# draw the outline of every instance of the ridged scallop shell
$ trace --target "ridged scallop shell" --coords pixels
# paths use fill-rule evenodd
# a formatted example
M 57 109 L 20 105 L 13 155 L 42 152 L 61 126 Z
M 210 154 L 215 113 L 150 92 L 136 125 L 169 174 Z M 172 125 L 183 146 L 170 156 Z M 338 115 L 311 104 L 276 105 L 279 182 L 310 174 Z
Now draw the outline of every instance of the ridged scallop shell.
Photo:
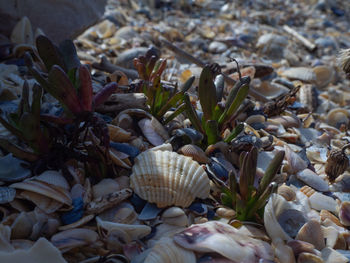
M 173 205 L 183 207 L 187 207 L 198 197 L 203 199 L 208 197 L 210 189 L 209 179 L 203 168 L 195 161 L 192 158 L 177 154 L 176 152 L 164 151 L 147 151 L 138 155 L 135 159 L 135 164 L 132 169 L 132 174 L 130 177 L 130 186 L 140 197 L 152 203 L 156 203 L 158 207 L 164 207 Z

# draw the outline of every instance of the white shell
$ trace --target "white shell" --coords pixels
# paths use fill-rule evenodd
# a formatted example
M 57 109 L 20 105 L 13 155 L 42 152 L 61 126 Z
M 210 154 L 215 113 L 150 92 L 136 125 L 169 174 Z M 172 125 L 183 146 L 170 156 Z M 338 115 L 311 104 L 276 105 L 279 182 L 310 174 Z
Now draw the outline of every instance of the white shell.
M 135 160 L 135 164 L 132 169 L 133 173 L 130 177 L 130 185 L 134 192 L 144 199 L 152 203 L 156 203 L 159 208 L 173 205 L 183 207 L 187 207 L 198 197 L 203 199 L 209 197 L 210 185 L 209 179 L 203 168 L 196 162 L 192 160 L 192 158 L 177 154 L 176 152 L 164 151 L 149 151 L 139 154 Z
M 327 182 L 325 181 L 319 176 L 316 173 L 309 169 L 304 169 L 304 170 L 297 173 L 297 178 L 313 188 L 319 191 L 320 191 L 324 192 L 329 190 L 329 187 Z

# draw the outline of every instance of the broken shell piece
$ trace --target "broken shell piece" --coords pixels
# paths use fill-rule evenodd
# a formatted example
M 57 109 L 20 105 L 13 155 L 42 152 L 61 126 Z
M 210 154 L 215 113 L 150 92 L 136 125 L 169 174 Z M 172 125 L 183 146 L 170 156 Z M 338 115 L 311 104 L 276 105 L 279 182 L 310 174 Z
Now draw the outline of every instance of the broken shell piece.
M 178 150 L 178 153 L 182 154 L 186 156 L 192 157 L 193 159 L 194 160 L 200 163 L 209 163 L 210 161 L 210 159 L 208 158 L 203 150 L 197 146 L 192 144 L 187 144 L 189 145 L 185 145 Z
M 188 226 L 188 219 L 183 209 L 182 209 L 178 207 L 170 207 L 164 211 L 161 217 L 162 221 L 167 224 L 179 226 Z
M 348 201 L 343 201 L 340 206 L 339 211 L 339 218 L 341 223 L 346 226 L 350 226 L 350 202 Z
M 337 251 L 329 247 L 325 247 L 321 252 L 322 256 L 322 258 L 324 261 L 324 263 L 345 263 L 349 262 L 349 259 Z
M 120 190 L 120 187 L 118 183 L 114 180 L 110 178 L 105 178 L 98 183 L 93 186 L 92 189 L 93 199 L 96 199 L 108 194 L 115 192 Z
M 287 184 L 282 184 L 284 185 L 279 186 L 277 192 L 280 195 L 284 197 L 287 201 L 291 201 L 295 200 L 296 196 L 296 194 L 292 187 L 285 185 Z
M 29 20 L 26 16 L 25 16 L 21 18 L 21 19 L 16 25 L 12 31 L 11 36 L 11 41 L 16 44 L 28 44 L 33 45 L 34 43 L 32 26 Z
M 115 142 L 126 142 L 130 141 L 131 137 L 132 136 L 130 132 L 126 131 L 123 129 L 117 126 L 109 124 L 107 124 L 108 129 L 109 133 L 110 139 Z
M 329 187 L 327 182 L 325 181 L 319 176 L 316 173 L 309 169 L 305 169 L 297 173 L 297 178 L 316 190 L 324 192 L 329 190 Z
M 313 219 L 312 219 L 306 223 L 299 231 L 296 237 L 297 240 L 301 240 L 309 243 L 314 245 L 316 249 L 321 250 L 325 247 L 325 243 L 322 229 L 320 224 L 317 220 Z
M 337 225 L 341 227 L 343 227 L 343 226 L 337 217 L 328 211 L 326 210 L 321 210 L 320 212 L 321 222 L 327 219 L 328 219 Z
M 72 229 L 80 227 L 84 225 L 88 222 L 92 220 L 94 217 L 94 215 L 88 215 L 81 218 L 81 219 L 73 223 L 68 225 L 61 226 L 57 229 L 60 231 L 64 231 L 70 229 Z
M 307 168 L 307 165 L 305 161 L 296 153 L 288 146 L 286 145 L 284 146 L 285 154 L 285 159 L 287 160 L 289 169 L 291 174 L 295 174 L 298 172 L 303 170 Z
M 68 191 L 70 190 L 70 187 L 67 181 L 62 174 L 63 173 L 53 170 L 47 170 L 38 176 L 31 178 L 34 180 L 41 181 L 39 182 L 44 182 L 54 187 L 59 187 Z
M 108 194 L 93 200 L 86 206 L 87 213 L 91 214 L 96 213 L 100 213 L 106 210 L 107 209 L 112 207 L 118 204 L 132 195 L 132 190 L 128 188 L 119 191 Z
M 298 240 L 292 240 L 287 243 L 288 247 L 289 246 L 293 249 L 294 255 L 297 256 L 302 253 L 304 252 L 316 254 L 315 246 L 312 244 L 304 241 Z
M 270 260 L 274 258 L 271 246 L 266 242 L 240 234 L 238 230 L 227 224 L 216 221 L 211 221 L 201 224 L 193 225 L 181 232 L 174 235 L 174 241 L 179 245 L 187 249 L 199 252 L 213 252 L 218 253 L 235 262 L 257 262 L 261 259 Z M 249 243 L 249 246 L 244 245 Z
M 320 257 L 316 255 L 311 253 L 303 252 L 298 256 L 298 260 L 297 263 L 324 263 L 323 259 Z
M 29 249 L 18 249 L 12 252 L 8 252 L 0 251 L 1 262 L 7 263 L 12 262 L 39 262 L 62 263 L 66 263 L 66 261 L 63 257 L 60 251 L 54 246 L 48 240 L 44 238 L 40 238 L 39 240 L 35 242 L 33 246 Z
M 291 263 L 295 263 L 295 257 L 292 248 L 286 245 L 285 245 L 283 240 L 280 239 L 272 243 L 274 249 L 274 253 L 277 258 L 278 258 L 279 262 Z
M 123 241 L 126 244 L 134 240 L 138 240 L 142 238 L 151 233 L 151 227 L 144 225 L 139 225 L 123 224 L 105 221 L 103 221 L 100 217 L 96 217 L 97 224 L 98 230 L 101 236 L 106 238 L 109 234 L 114 233 L 119 233 L 120 237 Z
M 130 177 L 130 185 L 140 197 L 152 203 L 156 203 L 159 208 L 173 205 L 183 207 L 187 207 L 198 197 L 203 199 L 209 196 L 210 185 L 208 176 L 202 167 L 195 161 L 188 157 L 173 152 L 165 151 L 147 151 L 138 155 L 135 159 L 135 164 L 132 168 L 133 173 Z
M 8 187 L 0 187 L 0 204 L 3 204 L 11 202 L 15 197 L 16 194 L 16 190 L 14 188 Z
M 139 121 L 138 124 L 142 132 L 149 142 L 151 143 L 155 146 L 157 146 L 164 143 L 166 141 L 165 140 L 169 139 L 168 133 L 159 121 L 153 117 L 152 118 L 152 119 L 145 118 Z
M 349 111 L 343 108 L 336 108 L 329 111 L 326 117 L 327 123 L 332 126 L 338 128 L 342 124 L 348 125 L 349 123 Z
M 320 211 L 323 209 L 332 212 L 336 213 L 338 204 L 337 203 L 332 197 L 328 196 L 325 195 L 315 191 L 315 190 L 308 186 L 304 186 L 299 190 L 303 193 L 308 197 L 310 205 L 313 209 Z
M 53 199 L 37 193 L 29 191 L 23 191 L 18 195 L 32 202 L 38 207 L 42 210 L 49 214 L 54 212 L 61 208 L 63 206 L 63 202 L 59 202 Z
M 111 208 L 99 214 L 99 216 L 102 220 L 107 221 L 125 224 L 130 224 L 134 223 L 137 218 L 137 214 L 134 209 L 134 208 L 130 203 L 124 202 L 118 205 Z
M 83 228 L 78 228 L 74 229 L 71 229 L 60 232 L 52 236 L 51 240 L 52 244 L 62 251 L 62 253 L 63 253 L 72 249 L 76 247 L 84 246 L 92 244 L 98 240 L 98 234 L 94 231 L 89 229 Z
M 332 82 L 335 74 L 335 71 L 331 68 L 327 66 L 322 65 L 314 68 L 313 67 L 313 72 L 314 72 L 316 77 L 315 84 L 316 84 L 318 88 L 325 88 L 328 84 Z
M 299 80 L 310 83 L 314 83 L 316 80 L 316 73 L 312 70 L 314 69 L 303 67 L 293 67 L 295 68 L 290 68 L 282 72 L 281 75 L 292 80 Z
M 152 248 L 150 252 L 145 259 L 144 263 L 161 263 L 165 262 L 170 263 L 184 263 L 182 262 L 191 263 L 197 263 L 195 255 L 192 251 L 183 248 L 179 246 L 170 238 L 164 237 L 159 240 Z

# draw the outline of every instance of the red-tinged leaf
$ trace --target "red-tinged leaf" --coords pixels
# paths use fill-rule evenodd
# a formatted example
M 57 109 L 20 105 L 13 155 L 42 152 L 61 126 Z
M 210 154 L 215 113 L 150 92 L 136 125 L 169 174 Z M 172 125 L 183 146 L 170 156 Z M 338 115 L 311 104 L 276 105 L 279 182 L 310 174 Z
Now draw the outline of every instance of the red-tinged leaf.
M 36 154 L 32 152 L 28 152 L 18 146 L 3 138 L 0 138 L 0 147 L 4 149 L 6 149 L 6 151 L 11 152 L 15 157 L 31 162 L 37 161 L 39 159 L 39 155 Z
M 91 75 L 86 65 L 80 65 L 79 70 L 79 75 L 80 85 L 79 92 L 81 104 L 84 111 L 91 111 L 92 109 L 92 101 L 93 95 L 92 82 Z
M 56 65 L 54 65 L 49 73 L 48 79 L 49 85 L 49 93 L 68 108 L 74 115 L 79 115 L 82 111 L 82 107 L 76 91 L 72 83 L 66 74 L 63 69 Z
M 36 44 L 38 51 L 39 54 L 45 65 L 47 69 L 47 71 L 50 71 L 53 66 L 53 65 L 57 65 L 66 70 L 65 64 L 61 54 L 57 46 L 48 38 L 45 36 L 41 35 L 39 36 L 38 36 L 36 40 Z
M 93 108 L 95 108 L 104 103 L 110 96 L 110 95 L 114 93 L 118 87 L 118 84 L 114 82 L 111 82 L 107 84 L 93 97 Z
M 58 124 L 60 125 L 71 124 L 75 121 L 74 120 L 69 118 L 57 117 L 57 116 L 42 114 L 44 115 L 40 115 L 41 120 L 45 122 L 49 122 Z
M 62 57 L 64 61 L 67 71 L 72 70 L 70 69 L 78 68 L 80 64 L 80 61 L 78 57 L 76 49 L 72 40 L 68 39 L 63 41 L 59 44 L 59 49 L 63 57 Z

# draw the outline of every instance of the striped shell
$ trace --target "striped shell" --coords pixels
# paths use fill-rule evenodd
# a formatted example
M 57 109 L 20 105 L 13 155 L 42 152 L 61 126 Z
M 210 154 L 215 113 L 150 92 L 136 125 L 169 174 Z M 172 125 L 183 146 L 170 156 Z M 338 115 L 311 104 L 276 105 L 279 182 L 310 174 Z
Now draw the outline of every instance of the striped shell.
M 174 206 L 187 207 L 193 202 L 196 197 L 203 198 L 208 198 L 210 188 L 209 183 L 209 179 L 203 168 L 195 161 L 190 157 L 180 155 L 175 152 L 165 151 L 147 151 L 140 154 L 135 159 L 135 164 L 132 169 L 132 174 L 130 177 L 130 185 L 134 192 L 144 199 L 152 203 L 156 203 L 159 208 L 175 205 Z

